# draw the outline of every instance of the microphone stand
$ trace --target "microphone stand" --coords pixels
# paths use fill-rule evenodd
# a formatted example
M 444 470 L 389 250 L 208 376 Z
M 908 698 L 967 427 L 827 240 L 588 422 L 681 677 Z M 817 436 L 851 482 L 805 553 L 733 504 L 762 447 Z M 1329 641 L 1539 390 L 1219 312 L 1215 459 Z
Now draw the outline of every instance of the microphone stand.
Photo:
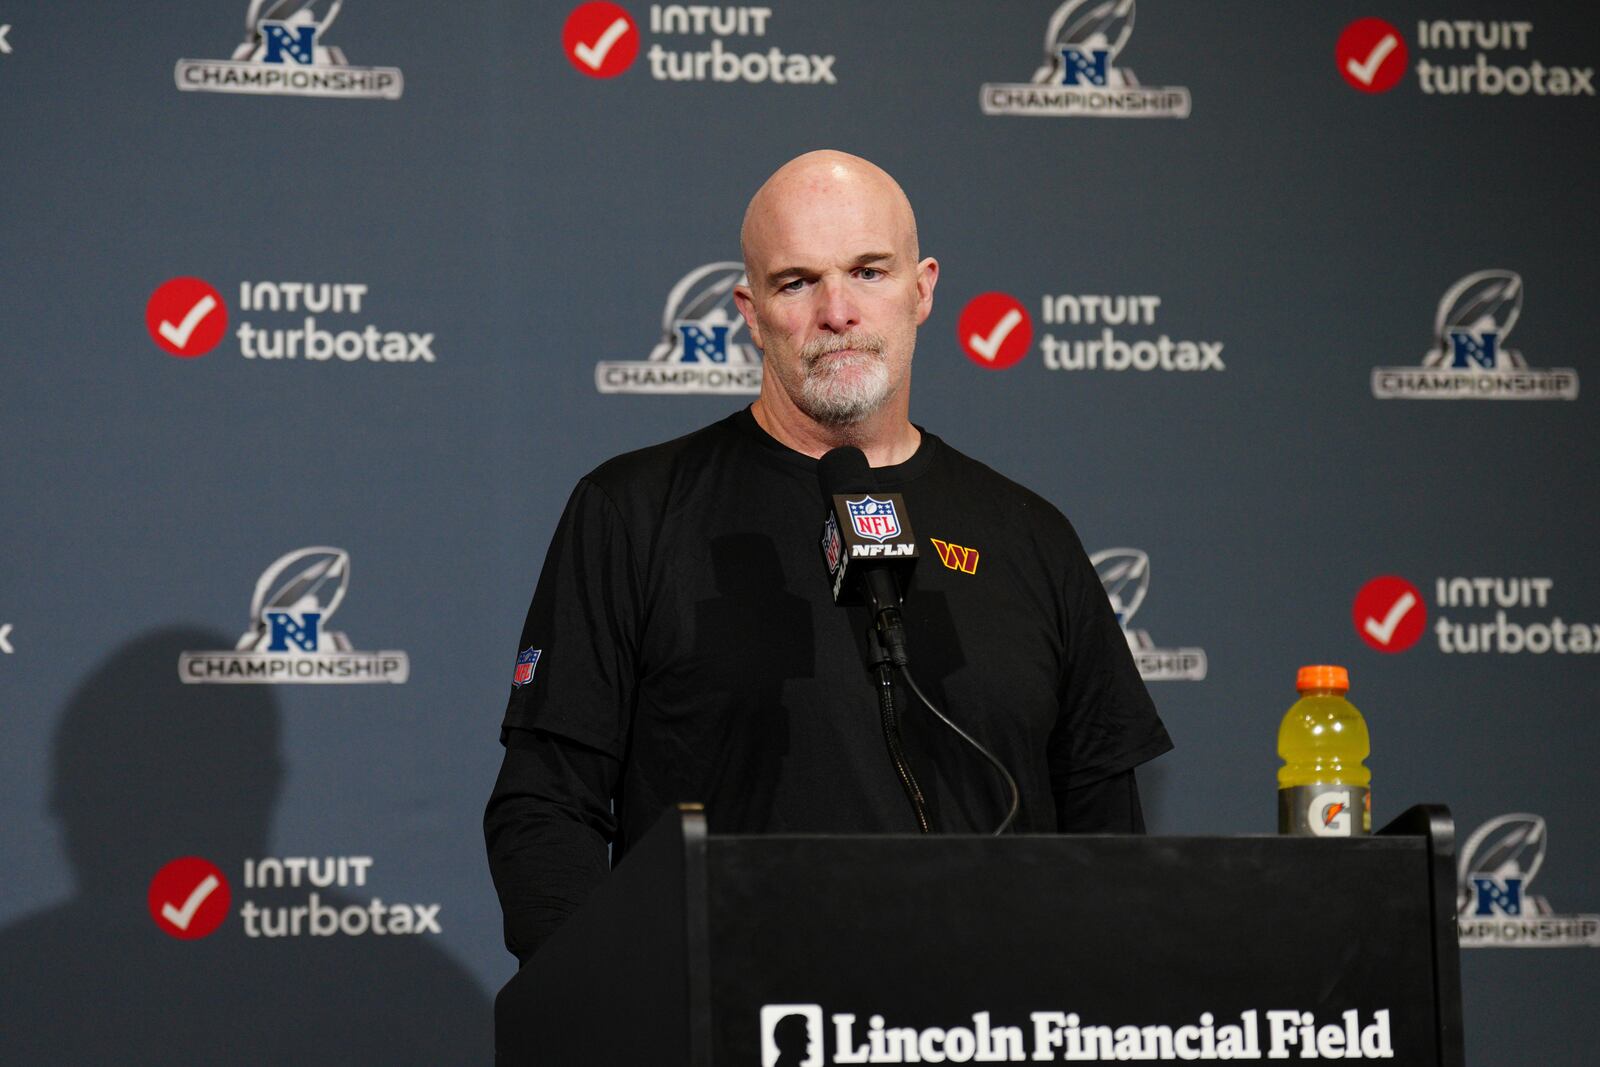
M 915 814 L 921 834 L 931 833 L 931 825 L 927 814 L 925 799 L 905 757 L 893 690 L 893 670 L 892 657 L 881 639 L 875 622 L 869 622 L 866 632 L 868 666 L 877 675 L 880 716 L 884 736 L 891 759 Z

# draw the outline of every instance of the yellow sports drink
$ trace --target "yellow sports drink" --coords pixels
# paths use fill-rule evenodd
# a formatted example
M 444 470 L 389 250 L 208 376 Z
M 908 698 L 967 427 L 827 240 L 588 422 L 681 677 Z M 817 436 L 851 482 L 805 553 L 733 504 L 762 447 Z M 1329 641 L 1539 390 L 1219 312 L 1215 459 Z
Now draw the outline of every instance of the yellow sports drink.
M 1296 679 L 1300 699 L 1285 714 L 1278 734 L 1278 753 L 1285 763 L 1278 771 L 1279 833 L 1340 838 L 1371 833 L 1370 771 L 1363 762 L 1370 752 L 1369 732 L 1359 711 L 1345 698 L 1349 688 L 1348 671 L 1340 666 L 1315 665 L 1300 668 Z

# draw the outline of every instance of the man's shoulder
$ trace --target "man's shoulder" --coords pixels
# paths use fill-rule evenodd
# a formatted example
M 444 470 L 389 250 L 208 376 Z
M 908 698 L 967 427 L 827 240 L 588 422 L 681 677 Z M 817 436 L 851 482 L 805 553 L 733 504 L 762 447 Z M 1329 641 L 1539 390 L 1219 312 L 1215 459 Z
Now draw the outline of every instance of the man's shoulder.
M 992 468 L 987 464 L 964 453 L 940 438 L 940 466 L 953 491 L 973 494 L 973 499 L 980 499 L 998 510 L 1014 515 L 1022 514 L 1048 526 L 1063 526 L 1070 530 L 1071 524 L 1059 508 L 1040 494 Z
M 739 446 L 742 436 L 735 414 L 679 437 L 617 455 L 601 464 L 584 477 L 584 481 L 598 488 L 620 506 L 627 502 L 660 499 L 668 493 L 681 471 L 701 467 Z

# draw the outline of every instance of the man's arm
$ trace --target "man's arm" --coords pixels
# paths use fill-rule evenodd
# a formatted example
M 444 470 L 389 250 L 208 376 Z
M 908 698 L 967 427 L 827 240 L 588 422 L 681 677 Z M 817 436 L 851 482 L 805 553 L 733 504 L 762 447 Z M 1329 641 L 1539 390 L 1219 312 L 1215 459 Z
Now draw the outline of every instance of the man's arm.
M 1130 769 L 1093 783 L 1057 792 L 1056 800 L 1058 831 L 1064 833 L 1111 833 L 1144 834 L 1145 827 L 1134 770 Z
M 1135 767 L 1169 750 L 1173 745 L 1150 697 L 1098 574 L 1069 523 L 1068 572 L 1062 597 L 1066 606 L 1066 654 L 1061 687 L 1061 714 L 1049 742 L 1048 761 L 1060 832 L 1144 833 L 1145 826 L 1134 773 Z
M 608 845 L 615 835 L 616 825 L 610 802 L 619 772 L 615 758 L 543 730 L 509 728 L 505 729 L 505 758 L 484 815 L 484 829 L 492 877 L 502 906 L 506 946 L 524 965 L 546 938 L 579 907 L 609 871 Z
M 506 755 L 483 819 L 491 871 L 503 909 L 507 947 L 523 962 L 584 899 L 608 871 L 607 846 L 617 832 L 610 804 L 618 783 L 633 699 L 637 588 L 626 529 L 609 497 L 587 478 L 574 489 L 551 541 L 519 643 L 527 659 L 510 693 L 501 732 Z

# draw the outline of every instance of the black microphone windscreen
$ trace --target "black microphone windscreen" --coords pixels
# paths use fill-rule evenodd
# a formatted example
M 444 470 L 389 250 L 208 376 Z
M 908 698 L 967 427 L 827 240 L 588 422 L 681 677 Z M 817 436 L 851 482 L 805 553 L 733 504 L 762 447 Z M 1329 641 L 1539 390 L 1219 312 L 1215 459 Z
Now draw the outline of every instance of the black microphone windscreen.
M 819 485 L 825 503 L 830 506 L 833 495 L 874 491 L 877 487 L 876 479 L 864 453 L 858 447 L 846 446 L 833 449 L 820 458 L 817 469 Z

